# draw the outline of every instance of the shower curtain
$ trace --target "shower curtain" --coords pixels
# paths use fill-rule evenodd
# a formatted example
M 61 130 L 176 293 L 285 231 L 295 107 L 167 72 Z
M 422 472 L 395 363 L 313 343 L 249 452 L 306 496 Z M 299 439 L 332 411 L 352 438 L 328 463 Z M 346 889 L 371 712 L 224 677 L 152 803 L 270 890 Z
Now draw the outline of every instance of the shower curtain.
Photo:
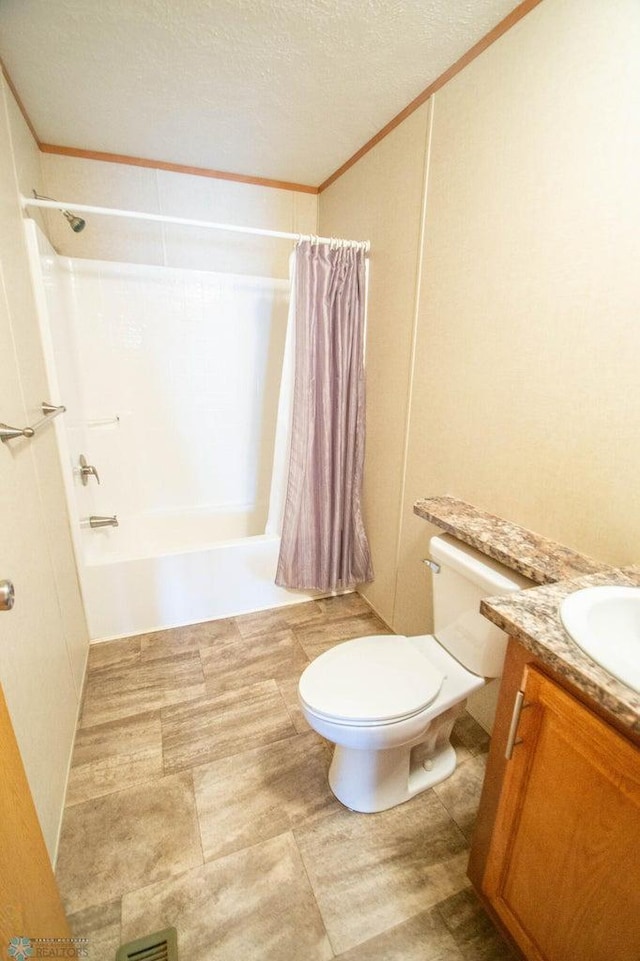
M 346 589 L 373 579 L 369 546 L 362 519 L 361 498 L 365 438 L 364 363 L 365 252 L 364 248 L 300 242 L 296 249 L 294 296 L 295 300 L 295 376 L 288 481 L 276 582 L 283 587 L 324 591 Z

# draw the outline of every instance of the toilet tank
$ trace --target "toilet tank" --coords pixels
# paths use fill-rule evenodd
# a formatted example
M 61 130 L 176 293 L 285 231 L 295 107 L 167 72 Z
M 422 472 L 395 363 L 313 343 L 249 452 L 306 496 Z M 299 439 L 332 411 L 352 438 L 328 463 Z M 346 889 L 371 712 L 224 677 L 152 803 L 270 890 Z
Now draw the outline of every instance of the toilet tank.
M 480 676 L 490 678 L 501 677 L 508 636 L 480 614 L 478 609 L 483 598 L 513 592 L 533 586 L 533 582 L 447 534 L 431 538 L 429 549 L 430 556 L 440 567 L 440 571 L 433 574 L 434 635 L 439 643 L 468 670 Z

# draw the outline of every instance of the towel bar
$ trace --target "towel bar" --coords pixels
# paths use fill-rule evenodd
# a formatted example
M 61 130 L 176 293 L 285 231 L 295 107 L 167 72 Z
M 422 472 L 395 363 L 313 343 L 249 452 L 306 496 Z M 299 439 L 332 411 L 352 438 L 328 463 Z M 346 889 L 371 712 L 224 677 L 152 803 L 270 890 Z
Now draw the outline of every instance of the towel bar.
M 43 417 L 32 426 L 28 426 L 24 428 L 14 428 L 6 424 L 0 423 L 0 441 L 4 442 L 19 437 L 31 438 L 43 426 L 60 414 L 66 411 L 66 407 L 63 405 L 56 406 L 46 402 L 42 402 L 41 406 Z

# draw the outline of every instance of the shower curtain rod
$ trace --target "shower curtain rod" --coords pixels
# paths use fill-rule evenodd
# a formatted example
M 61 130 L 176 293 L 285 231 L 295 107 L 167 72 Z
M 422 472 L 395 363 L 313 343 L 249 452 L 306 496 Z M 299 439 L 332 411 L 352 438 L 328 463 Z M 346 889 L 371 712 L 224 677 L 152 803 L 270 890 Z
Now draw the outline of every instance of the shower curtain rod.
M 65 209 L 80 212 L 173 224 L 183 226 L 190 226 L 299 241 L 310 241 L 316 243 L 335 243 L 363 247 L 367 253 L 370 249 L 370 242 L 347 240 L 292 232 L 276 231 L 263 228 L 245 227 L 236 225 L 133 211 L 49 200 L 30 198 L 23 195 L 21 199 L 23 207 L 35 207 L 61 210 Z

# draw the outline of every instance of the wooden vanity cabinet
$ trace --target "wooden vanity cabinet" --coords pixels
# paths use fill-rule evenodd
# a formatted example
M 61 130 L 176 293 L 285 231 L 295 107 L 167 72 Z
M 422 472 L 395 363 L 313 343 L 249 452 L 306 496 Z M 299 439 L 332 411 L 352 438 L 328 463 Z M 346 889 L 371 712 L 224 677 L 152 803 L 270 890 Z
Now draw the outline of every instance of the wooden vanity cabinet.
M 495 729 L 468 874 L 492 914 L 526 959 L 537 961 L 638 961 L 640 957 L 640 749 L 631 741 L 549 676 L 519 645 L 512 641 Z M 525 692 L 510 760 L 503 758 L 517 690 Z

